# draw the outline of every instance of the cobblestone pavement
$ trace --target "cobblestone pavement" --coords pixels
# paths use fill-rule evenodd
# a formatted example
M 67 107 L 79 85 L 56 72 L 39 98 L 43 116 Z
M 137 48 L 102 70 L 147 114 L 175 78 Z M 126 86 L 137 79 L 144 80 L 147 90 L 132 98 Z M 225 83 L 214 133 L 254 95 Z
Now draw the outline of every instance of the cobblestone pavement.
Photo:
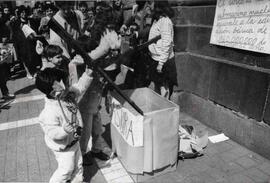
M 55 169 L 57 165 L 52 153 L 46 146 L 43 139 L 43 133 L 39 125 L 36 120 L 44 105 L 43 96 L 34 86 L 34 81 L 26 78 L 8 81 L 8 86 L 11 92 L 16 93 L 16 99 L 8 106 L 0 111 L 0 182 L 47 182 Z M 204 156 L 194 159 L 190 159 L 183 161 L 179 160 L 176 171 L 148 179 L 146 183 L 172 183 L 176 182 L 183 183 L 270 183 L 270 161 L 230 140 L 214 144 L 210 143 L 204 152 Z M 104 167 L 104 162 L 96 161 L 93 166 L 84 167 L 88 181 L 92 183 L 121 182 L 125 183 L 133 181 L 116 157 L 108 165 Z M 180 114 L 181 124 L 190 124 L 198 128 L 206 128 L 210 135 L 215 135 L 217 132 L 200 124 L 199 122 L 184 114 Z M 106 128 L 104 135 L 104 144 L 107 148 L 107 152 L 110 153 L 110 149 L 107 143 L 110 144 L 110 137 L 109 128 Z M 102 114 L 103 121 L 105 126 L 109 127 L 109 117 L 103 109 Z

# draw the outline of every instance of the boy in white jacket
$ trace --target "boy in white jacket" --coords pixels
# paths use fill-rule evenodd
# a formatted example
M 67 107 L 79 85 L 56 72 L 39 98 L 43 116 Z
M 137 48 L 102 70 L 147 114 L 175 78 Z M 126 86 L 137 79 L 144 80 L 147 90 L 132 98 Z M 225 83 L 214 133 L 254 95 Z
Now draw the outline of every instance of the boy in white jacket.
M 80 133 L 81 135 L 82 122 L 81 115 L 76 104 L 76 100 L 89 86 L 92 80 L 91 73 L 92 75 L 92 70 L 86 69 L 85 73 L 81 76 L 78 82 L 67 89 L 64 84 L 68 79 L 68 75 L 64 72 L 55 68 L 46 68 L 37 75 L 36 80 L 36 85 L 38 89 L 46 95 L 45 102 L 45 106 L 39 117 L 39 122 L 45 134 L 45 140 L 46 144 L 53 152 L 58 163 L 58 167 L 50 179 L 50 183 L 77 182 L 75 183 L 83 182 L 83 176 L 82 157 L 79 143 Z

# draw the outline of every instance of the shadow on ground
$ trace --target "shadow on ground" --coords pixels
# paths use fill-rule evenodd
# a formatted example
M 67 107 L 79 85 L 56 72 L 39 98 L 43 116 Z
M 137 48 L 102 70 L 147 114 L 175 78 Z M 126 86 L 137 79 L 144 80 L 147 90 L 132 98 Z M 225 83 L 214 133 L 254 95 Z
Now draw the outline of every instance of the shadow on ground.
M 111 134 L 110 127 L 110 123 L 107 124 L 102 126 L 106 127 L 105 128 L 105 131 L 102 135 L 102 136 L 107 143 L 110 148 L 112 147 Z
M 11 106 L 10 105 L 13 100 L 14 102 L 13 98 L 12 100 L 6 100 L 8 101 L 4 100 L 0 101 L 0 113 L 2 109 L 3 111 L 3 109 L 6 110 L 10 109 Z
M 84 166 L 83 168 L 84 172 L 83 173 L 85 177 L 84 178 L 84 182 L 88 182 L 90 183 L 92 178 L 93 178 L 98 171 L 99 169 L 97 164 L 95 163 L 97 162 L 93 162 L 93 165 L 89 166 Z
M 21 94 L 28 94 L 29 93 L 36 88 L 35 84 L 31 84 L 33 85 L 26 86 L 26 87 L 16 91 L 14 94 L 16 95 Z

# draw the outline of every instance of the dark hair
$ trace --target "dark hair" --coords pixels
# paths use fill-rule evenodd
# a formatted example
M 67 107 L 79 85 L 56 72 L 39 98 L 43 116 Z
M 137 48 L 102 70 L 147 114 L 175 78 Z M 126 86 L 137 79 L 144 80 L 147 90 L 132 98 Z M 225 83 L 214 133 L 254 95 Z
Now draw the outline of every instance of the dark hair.
M 57 10 L 56 9 L 56 7 L 51 3 L 46 3 L 44 6 L 44 10 L 47 11 L 45 10 L 51 9 L 53 11 Z
M 148 0 L 136 0 L 136 5 L 137 3 L 138 7 L 137 11 L 139 11 L 144 8 L 144 6 L 147 1 Z
M 52 85 L 53 87 L 54 82 L 56 81 L 60 82 L 62 80 L 65 84 L 65 82 L 67 79 L 68 75 L 64 71 L 54 68 L 47 68 L 42 71 L 39 72 L 36 77 L 35 84 L 38 90 L 39 90 L 43 93 L 49 98 L 53 98 L 50 95 L 50 94 L 53 90 Z
M 174 16 L 174 12 L 172 8 L 171 8 L 169 3 L 168 0 L 155 0 L 154 5 L 154 12 L 156 15 L 156 17 L 163 16 L 169 16 L 167 17 L 172 18 Z
M 75 1 L 55 1 L 55 6 L 56 4 L 57 8 L 61 9 L 62 6 L 66 5 L 70 6 L 74 6 L 75 5 Z
M 95 8 L 94 7 L 90 7 L 86 10 L 88 11 L 92 11 L 94 15 L 95 13 Z
M 84 7 L 88 8 L 88 6 L 86 2 L 84 1 L 82 1 L 79 3 L 79 7 Z
M 21 13 L 21 12 L 25 11 L 26 14 L 28 14 L 28 12 L 27 8 L 23 5 L 22 5 L 18 7 L 18 15 L 22 14 Z
M 94 26 L 98 25 L 104 28 L 104 30 L 100 32 L 103 33 L 107 25 L 112 24 L 114 24 L 114 22 L 112 8 L 104 2 L 102 2 L 97 3 L 99 7 L 100 5 L 101 7 L 101 9 L 99 13 L 95 12 L 95 22 Z
M 43 10 L 43 4 L 41 2 L 37 1 L 34 5 L 34 7 L 35 9 L 41 7 Z
M 44 56 L 47 58 L 51 58 L 55 56 L 63 53 L 63 49 L 59 46 L 57 45 L 49 45 L 45 47 L 44 52 Z
M 105 1 L 100 1 L 98 2 L 97 0 L 95 3 L 94 1 L 94 5 L 95 9 L 97 6 L 101 6 L 101 7 L 105 8 L 109 6 Z

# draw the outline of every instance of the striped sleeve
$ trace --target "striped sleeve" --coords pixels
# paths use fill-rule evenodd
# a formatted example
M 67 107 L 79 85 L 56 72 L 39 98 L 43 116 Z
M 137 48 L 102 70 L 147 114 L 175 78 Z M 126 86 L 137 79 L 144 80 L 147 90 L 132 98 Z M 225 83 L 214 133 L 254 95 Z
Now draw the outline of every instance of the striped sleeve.
M 167 61 L 172 50 L 173 40 L 173 25 L 170 19 L 165 17 L 161 19 L 160 20 L 160 29 L 161 41 L 158 43 L 162 45 L 160 45 L 156 48 L 159 54 L 159 61 L 164 63 Z

